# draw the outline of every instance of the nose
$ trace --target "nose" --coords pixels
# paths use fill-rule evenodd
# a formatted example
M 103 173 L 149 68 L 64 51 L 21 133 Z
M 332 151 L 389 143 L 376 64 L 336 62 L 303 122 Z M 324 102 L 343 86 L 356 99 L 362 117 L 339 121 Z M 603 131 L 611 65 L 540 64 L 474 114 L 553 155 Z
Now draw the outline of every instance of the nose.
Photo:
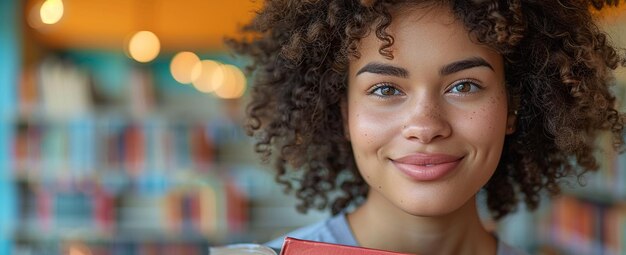
M 412 108 L 406 118 L 405 124 L 402 128 L 402 134 L 404 138 L 426 144 L 451 136 L 452 129 L 448 120 L 446 117 L 446 113 L 443 108 L 436 103 L 431 101 L 427 102 L 417 103 L 417 106 L 410 108 Z

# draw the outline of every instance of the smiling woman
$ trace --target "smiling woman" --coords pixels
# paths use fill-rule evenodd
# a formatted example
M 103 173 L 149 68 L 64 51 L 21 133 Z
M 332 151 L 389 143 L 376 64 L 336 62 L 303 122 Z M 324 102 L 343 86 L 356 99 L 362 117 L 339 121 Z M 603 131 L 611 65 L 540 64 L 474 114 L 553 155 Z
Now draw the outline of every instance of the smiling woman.
M 461 22 L 456 22 L 450 10 L 440 6 L 390 12 L 394 20 L 386 31 L 395 38 L 392 51 L 394 58 L 390 59 L 378 53 L 380 42 L 373 33 L 361 40 L 358 50 L 361 56 L 349 62 L 347 98 L 345 120 L 357 167 L 370 189 L 364 203 L 347 217 L 360 244 L 389 250 L 398 249 L 407 252 L 435 253 L 435 249 L 447 254 L 458 254 L 469 251 L 495 253 L 495 242 L 492 236 L 481 226 L 473 197 L 489 180 L 499 162 L 507 126 L 513 124 L 515 115 L 508 115 L 502 56 L 489 48 L 473 42 Z M 399 230 L 433 236 L 440 240 L 437 246 L 420 239 L 397 241 L 395 234 Z M 429 224 L 439 218 L 450 219 L 446 224 Z M 455 236 L 448 236 L 449 231 L 457 232 Z M 417 250 L 412 247 L 431 247 Z M 430 225 L 427 233 L 423 225 Z
M 256 76 L 249 112 L 251 133 L 258 138 L 257 151 L 275 160 L 278 181 L 296 190 L 296 195 L 302 202 L 299 209 L 330 208 L 335 217 L 286 235 L 297 238 L 419 254 L 522 254 L 499 240 L 481 224 L 474 201 L 480 189 L 486 190 L 487 205 L 496 220 L 513 211 L 521 199 L 533 210 L 538 204 L 540 192 L 560 193 L 558 182 L 563 177 L 597 169 L 593 141 L 601 130 L 613 133 L 615 149 L 623 148 L 623 135 L 626 116 L 615 109 L 615 100 L 609 89 L 611 78 L 610 71 L 623 61 L 594 22 L 589 8 L 594 3 L 580 0 L 540 1 L 395 1 L 389 0 L 367 1 L 345 0 L 299 1 L 269 1 L 247 30 L 257 32 L 257 37 L 249 41 L 230 41 L 235 50 L 253 57 Z M 279 249 L 282 238 L 268 244 Z

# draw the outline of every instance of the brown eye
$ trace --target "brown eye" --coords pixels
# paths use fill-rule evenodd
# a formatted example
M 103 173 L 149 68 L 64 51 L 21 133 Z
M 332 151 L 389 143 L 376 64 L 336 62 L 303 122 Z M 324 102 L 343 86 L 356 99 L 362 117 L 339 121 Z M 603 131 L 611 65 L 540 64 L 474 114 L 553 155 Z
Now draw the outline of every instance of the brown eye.
M 383 87 L 385 88 L 381 88 L 381 94 L 383 95 L 390 96 L 395 94 L 395 88 L 389 87 Z
M 389 85 L 383 85 L 385 84 L 378 86 L 369 93 L 380 97 L 399 96 L 404 94 L 402 92 L 393 86 Z
M 469 92 L 471 89 L 471 85 L 466 82 L 465 82 L 463 83 L 462 83 L 455 85 L 455 90 L 459 92 Z
M 481 87 L 470 81 L 462 81 L 452 86 L 452 88 L 447 92 L 454 93 L 471 93 L 476 92 L 481 89 Z

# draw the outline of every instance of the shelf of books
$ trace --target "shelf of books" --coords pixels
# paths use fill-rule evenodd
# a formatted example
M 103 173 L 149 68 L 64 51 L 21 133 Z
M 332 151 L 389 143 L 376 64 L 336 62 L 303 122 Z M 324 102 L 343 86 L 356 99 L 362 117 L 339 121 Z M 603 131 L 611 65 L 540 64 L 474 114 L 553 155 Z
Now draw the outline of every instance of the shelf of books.
M 146 107 L 151 99 L 145 94 L 131 94 L 132 100 L 144 101 L 143 105 L 130 104 L 130 109 L 108 109 L 103 112 L 92 102 L 86 73 L 66 61 L 43 61 L 31 72 L 24 72 L 19 92 L 19 113 L 12 121 L 14 133 L 11 146 L 14 157 L 11 168 L 12 183 L 16 184 L 19 204 L 17 223 L 14 233 L 15 250 L 37 254 L 52 250 L 60 251 L 81 244 L 93 250 L 110 250 L 112 254 L 140 254 L 135 251 L 153 247 L 192 254 L 204 254 L 210 242 L 225 242 L 234 235 L 244 232 L 248 220 L 247 197 L 232 173 L 246 170 L 246 162 L 225 162 L 220 156 L 221 143 L 242 146 L 245 142 L 243 133 L 234 134 L 231 130 L 239 130 L 234 123 L 181 119 L 165 116 L 137 113 L 137 107 Z M 133 84 L 131 79 L 129 86 L 139 86 L 147 83 Z
M 8 167 L 8 181 L 15 189 L 12 199 L 17 201 L 13 220 L 2 222 L 16 222 L 10 233 L 14 254 L 64 254 L 68 250 L 86 250 L 90 252 L 77 254 L 152 254 L 157 251 L 167 254 L 207 254 L 209 246 L 239 242 L 264 242 L 275 236 L 275 232 L 306 224 L 299 218 L 283 215 L 295 215 L 289 200 L 274 199 L 279 192 L 270 172 L 263 169 L 253 150 L 252 140 L 245 135 L 240 119 L 242 99 L 222 100 L 174 82 L 167 74 L 167 59 L 147 65 L 134 64 L 121 54 L 90 52 L 62 52 L 50 51 L 39 61 L 23 69 L 17 92 L 16 113 L 5 122 L 3 127 L 9 129 L 7 149 L 12 158 Z
M 318 220 L 323 215 L 312 213 L 300 218 L 294 210 L 295 199 L 283 196 L 271 173 L 259 160 L 253 149 L 252 139 L 245 135 L 242 123 L 246 94 L 242 98 L 228 99 L 220 98 L 214 93 L 203 93 L 193 86 L 177 82 L 170 71 L 170 64 L 176 52 L 172 50 L 164 50 L 150 63 L 139 63 L 131 59 L 121 49 L 51 47 L 39 40 L 42 32 L 29 27 L 24 16 L 26 1 L 4 0 L 0 2 L 0 176 L 0 254 L 207 254 L 210 246 L 246 242 L 265 242 L 286 231 Z M 219 50 L 197 50 L 198 57 L 242 68 L 246 63 Z

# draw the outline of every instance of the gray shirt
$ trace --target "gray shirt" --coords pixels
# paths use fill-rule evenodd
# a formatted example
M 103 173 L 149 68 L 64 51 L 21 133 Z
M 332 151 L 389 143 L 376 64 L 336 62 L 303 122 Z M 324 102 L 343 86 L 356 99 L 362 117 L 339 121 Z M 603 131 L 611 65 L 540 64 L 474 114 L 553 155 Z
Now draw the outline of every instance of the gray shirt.
M 333 217 L 315 224 L 298 229 L 283 236 L 264 244 L 276 250 L 280 250 L 282 246 L 284 238 L 288 236 L 299 239 L 315 241 L 338 244 L 353 246 L 359 246 L 348 224 L 345 213 L 341 213 Z M 502 241 L 498 240 L 497 255 L 525 255 L 526 253 L 510 246 Z

